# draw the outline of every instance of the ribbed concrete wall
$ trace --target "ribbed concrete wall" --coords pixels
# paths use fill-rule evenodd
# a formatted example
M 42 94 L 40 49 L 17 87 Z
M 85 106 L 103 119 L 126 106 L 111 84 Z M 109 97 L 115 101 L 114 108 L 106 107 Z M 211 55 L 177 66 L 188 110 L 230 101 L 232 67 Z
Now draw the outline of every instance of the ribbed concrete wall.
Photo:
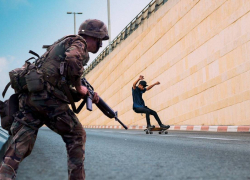
M 250 125 L 250 35 L 250 0 L 169 0 L 134 32 L 109 55 L 85 76 L 95 88 L 96 92 L 113 108 L 119 112 L 119 118 L 127 125 L 146 125 L 145 117 L 132 111 L 132 94 L 131 89 L 133 83 L 141 73 L 149 85 L 159 80 L 162 84 L 143 94 L 147 106 L 157 111 L 164 124 L 179 125 Z M 83 125 L 119 125 L 114 120 L 106 117 L 94 106 L 93 112 L 83 111 L 78 116 Z M 156 124 L 153 117 L 152 124 Z

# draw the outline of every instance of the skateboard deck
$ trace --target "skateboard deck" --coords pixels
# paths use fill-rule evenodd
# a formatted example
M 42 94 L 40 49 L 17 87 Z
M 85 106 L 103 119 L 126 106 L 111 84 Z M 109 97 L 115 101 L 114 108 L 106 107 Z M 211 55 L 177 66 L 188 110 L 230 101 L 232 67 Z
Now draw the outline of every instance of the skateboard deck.
M 168 132 L 166 128 L 154 127 L 156 128 L 148 128 L 144 130 L 146 133 L 147 134 L 153 134 L 153 131 L 158 131 L 159 134 L 168 134 Z

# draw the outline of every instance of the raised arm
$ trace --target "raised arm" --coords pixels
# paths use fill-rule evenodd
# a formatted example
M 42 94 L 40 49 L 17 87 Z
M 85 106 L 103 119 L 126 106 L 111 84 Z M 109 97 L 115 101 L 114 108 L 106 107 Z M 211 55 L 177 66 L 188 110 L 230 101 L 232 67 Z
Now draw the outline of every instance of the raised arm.
M 146 90 L 148 91 L 149 90 L 156 85 L 159 85 L 161 83 L 159 81 L 155 83 L 154 84 L 147 87 Z
M 136 86 L 139 81 L 144 79 L 144 76 L 140 75 L 138 79 L 133 83 L 133 89 L 136 89 Z

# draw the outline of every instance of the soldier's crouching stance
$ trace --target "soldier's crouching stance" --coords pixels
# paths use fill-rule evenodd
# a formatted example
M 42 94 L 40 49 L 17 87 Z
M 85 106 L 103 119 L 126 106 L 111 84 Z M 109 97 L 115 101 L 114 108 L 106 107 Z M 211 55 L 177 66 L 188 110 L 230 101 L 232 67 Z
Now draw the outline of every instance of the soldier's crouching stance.
M 16 114 L 10 130 L 13 136 L 10 147 L 7 150 L 0 168 L 0 179 L 3 180 L 15 179 L 18 167 L 21 161 L 31 153 L 37 136 L 38 130 L 41 126 L 45 124 L 51 129 L 60 135 L 65 143 L 68 155 L 68 179 L 73 180 L 81 180 L 85 179 L 84 163 L 85 151 L 86 133 L 73 111 L 68 107 L 69 99 L 63 85 L 74 86 L 77 92 L 78 97 L 82 98 L 87 95 L 88 91 L 86 87 L 82 86 L 80 80 L 84 70 L 83 66 L 88 62 L 89 58 L 88 52 L 96 53 L 102 45 L 102 40 L 108 40 L 109 38 L 106 26 L 102 21 L 96 20 L 87 20 L 80 25 L 78 35 L 72 35 L 64 37 L 56 42 L 48 48 L 46 53 L 41 57 L 41 61 L 38 65 L 39 69 L 43 74 L 43 88 L 36 92 L 27 92 L 19 94 L 19 110 Z M 96 93 L 92 101 L 96 104 L 99 100 Z M 63 64 L 63 73 L 61 67 Z

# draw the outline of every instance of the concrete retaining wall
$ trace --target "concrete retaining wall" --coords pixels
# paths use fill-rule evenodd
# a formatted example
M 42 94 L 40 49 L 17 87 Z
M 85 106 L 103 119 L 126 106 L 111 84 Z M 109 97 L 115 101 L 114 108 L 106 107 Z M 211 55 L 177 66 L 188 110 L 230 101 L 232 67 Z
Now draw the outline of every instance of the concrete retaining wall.
M 85 76 L 95 88 L 96 92 L 113 108 L 119 112 L 119 118 L 127 125 L 141 126 L 146 124 L 145 117 L 132 111 L 132 94 L 131 89 L 133 83 L 141 73 L 149 85 L 159 80 L 162 84 L 143 94 L 147 106 L 157 111 L 164 124 L 179 125 L 250 125 L 250 85 L 249 81 L 250 73 L 250 0 L 169 0 L 140 25 L 132 34 L 121 43 L 93 69 Z M 119 125 L 114 120 L 106 117 L 94 105 L 92 113 L 84 109 L 78 116 L 83 125 Z M 152 117 L 152 123 L 156 123 Z

